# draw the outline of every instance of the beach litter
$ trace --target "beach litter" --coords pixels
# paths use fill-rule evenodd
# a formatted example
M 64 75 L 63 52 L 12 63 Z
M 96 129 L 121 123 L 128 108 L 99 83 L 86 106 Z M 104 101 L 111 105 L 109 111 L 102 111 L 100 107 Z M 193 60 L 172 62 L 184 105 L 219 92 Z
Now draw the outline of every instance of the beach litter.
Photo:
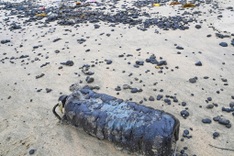
M 146 156 L 161 155 L 170 155 L 175 152 L 174 150 L 176 141 L 179 139 L 179 130 L 180 122 L 172 115 L 161 110 L 157 110 L 153 108 L 138 104 L 134 102 L 127 101 L 105 94 L 94 92 L 90 87 L 86 86 L 79 89 L 74 90 L 72 94 L 60 96 L 59 103 L 54 106 L 53 112 L 58 119 L 65 122 L 78 127 L 82 127 L 85 132 L 101 140 L 107 140 L 115 144 L 115 145 L 131 152 L 137 152 Z M 59 107 L 64 116 L 60 117 L 56 111 L 56 107 Z

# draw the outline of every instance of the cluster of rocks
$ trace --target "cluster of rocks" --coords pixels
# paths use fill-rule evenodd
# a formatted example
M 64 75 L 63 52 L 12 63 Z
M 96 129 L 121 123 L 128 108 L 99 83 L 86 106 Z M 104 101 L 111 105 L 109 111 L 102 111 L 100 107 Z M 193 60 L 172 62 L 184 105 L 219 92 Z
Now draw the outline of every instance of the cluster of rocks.
M 47 7 L 42 9 L 39 5 L 36 5 L 29 1 L 24 1 L 20 3 L 14 3 L 4 2 L 0 3 L 0 5 L 4 5 L 3 9 L 7 10 L 11 10 L 11 15 L 18 14 L 18 17 L 23 17 L 29 18 L 24 22 L 31 22 L 44 19 L 45 17 L 45 22 L 50 22 L 57 21 L 58 24 L 63 25 L 72 25 L 84 23 L 88 22 L 92 23 L 105 22 L 110 23 L 115 25 L 120 23 L 138 27 L 138 29 L 145 31 L 151 26 L 156 26 L 161 29 L 165 30 L 174 29 L 184 30 L 189 29 L 189 23 L 196 22 L 195 17 L 194 19 L 193 14 L 185 12 L 181 15 L 173 16 L 160 16 L 156 18 L 149 14 L 139 8 L 134 8 L 134 6 L 142 7 L 147 4 L 152 3 L 151 1 L 138 1 L 133 4 L 133 6 L 122 6 L 122 9 L 120 10 L 116 7 L 107 8 L 109 7 L 104 3 L 95 3 L 96 6 L 89 6 L 88 4 L 80 5 L 73 6 L 73 7 L 65 5 L 64 4 L 59 7 Z M 9 29 L 13 30 L 21 28 L 21 25 L 13 24 Z M 99 25 L 95 25 L 95 29 L 99 27 Z M 110 9 L 110 12 L 105 12 L 108 10 Z M 114 1 L 113 3 L 119 3 Z

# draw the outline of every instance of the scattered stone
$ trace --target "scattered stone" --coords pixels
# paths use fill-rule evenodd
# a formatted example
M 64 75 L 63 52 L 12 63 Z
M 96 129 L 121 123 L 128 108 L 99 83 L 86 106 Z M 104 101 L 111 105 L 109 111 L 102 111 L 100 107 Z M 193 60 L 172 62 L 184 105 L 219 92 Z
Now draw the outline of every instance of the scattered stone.
M 152 96 L 150 96 L 149 99 L 149 101 L 155 101 L 155 98 Z
M 211 109 L 215 106 L 213 104 L 209 104 L 205 107 L 208 109 Z
M 123 89 L 127 90 L 125 89 L 131 89 L 131 86 L 127 84 L 125 84 L 123 85 Z
M 97 29 L 101 26 L 97 24 L 94 24 L 94 28 Z
M 121 87 L 119 86 L 118 85 L 115 89 L 115 91 L 121 91 Z
M 107 65 L 112 64 L 112 60 L 105 60 L 106 64 L 109 64 Z
M 51 63 L 49 62 L 47 62 L 45 63 L 40 66 L 41 68 Z
M 16 24 L 17 23 L 12 23 L 9 29 L 12 30 L 21 29 L 21 26 Z
M 234 46 L 234 39 L 231 40 L 231 45 Z
M 12 41 L 8 40 L 1 40 L 1 44 L 5 44 Z
M 34 154 L 36 150 L 34 149 L 30 149 L 29 152 L 30 155 L 33 155 Z
M 194 78 L 190 78 L 189 81 L 191 83 L 196 83 L 197 79 L 199 78 L 195 77 Z
M 157 95 L 157 100 L 161 100 L 163 97 L 163 95 L 159 95 L 161 94 Z
M 228 108 L 222 107 L 222 111 L 230 113 L 230 112 L 234 112 L 234 108 Z
M 202 66 L 202 65 L 201 61 L 199 61 L 194 64 L 197 66 Z
M 50 93 L 52 90 L 53 89 L 46 88 L 46 93 Z
M 224 35 L 220 33 L 214 33 L 217 35 L 215 36 L 222 39 L 225 38 L 229 38 L 231 36 L 227 35 Z
M 165 60 L 161 60 L 159 63 L 156 59 L 156 56 L 155 55 L 151 55 L 150 57 L 146 59 L 147 64 L 148 63 L 155 64 L 158 66 L 167 65 L 167 62 Z
M 89 83 L 90 83 L 94 82 L 94 78 L 89 76 L 86 77 L 86 82 Z
M 143 66 L 144 65 L 144 61 L 136 61 L 135 63 L 138 65 Z
M 218 44 L 223 47 L 227 47 L 229 45 L 225 42 L 222 42 Z
M 196 30 L 197 29 L 200 29 L 201 27 L 201 25 L 195 25 Z
M 189 116 L 189 112 L 186 110 L 182 110 L 180 113 L 183 118 L 185 119 Z
M 61 40 L 61 38 L 57 38 L 53 40 L 53 42 L 57 42 L 57 41 Z
M 188 104 L 185 102 L 180 103 L 183 105 L 181 106 L 186 106 Z
M 202 122 L 205 124 L 210 124 L 212 121 L 208 118 L 204 118 L 206 119 L 202 119 Z
M 230 121 L 226 119 L 222 118 L 221 117 L 218 121 L 220 124 L 225 125 L 229 125 L 230 123 Z
M 169 105 L 171 105 L 171 100 L 167 98 L 163 100 L 165 101 L 164 102 L 168 104 Z
M 215 139 L 221 135 L 217 132 L 214 132 L 213 135 L 214 140 Z
M 208 101 L 212 101 L 212 98 L 210 97 L 207 98 Z
M 136 88 L 132 88 L 131 91 L 131 93 L 136 93 L 140 91 Z
M 81 39 L 77 39 L 77 42 L 80 44 L 84 43 L 86 40 L 82 38 Z
M 230 102 L 229 105 L 231 108 L 234 108 L 234 102 Z
M 188 138 L 188 139 L 192 138 L 192 136 L 188 134 L 190 133 L 189 130 L 185 129 L 183 132 L 183 137 Z
M 36 76 L 36 79 L 38 79 L 44 76 L 46 74 L 43 73 L 41 74 Z
M 177 46 L 176 49 L 180 50 L 184 50 L 184 48 L 180 46 Z
M 228 120 L 222 117 L 218 116 L 217 116 L 212 119 L 222 125 L 224 125 L 228 128 L 232 127 L 231 126 L 231 122 Z
M 74 64 L 74 62 L 70 60 L 69 60 L 65 62 L 61 62 L 60 64 L 68 66 L 73 66 Z

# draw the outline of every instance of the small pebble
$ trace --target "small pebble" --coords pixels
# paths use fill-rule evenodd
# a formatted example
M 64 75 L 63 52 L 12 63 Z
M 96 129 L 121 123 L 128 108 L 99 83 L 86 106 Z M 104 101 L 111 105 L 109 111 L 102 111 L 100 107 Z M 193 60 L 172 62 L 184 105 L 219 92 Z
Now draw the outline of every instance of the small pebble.
M 210 124 L 212 121 L 208 118 L 204 118 L 206 119 L 202 119 L 202 122 L 205 124 Z
M 229 45 L 225 42 L 222 42 L 218 44 L 223 47 L 227 47 Z
M 202 65 L 201 61 L 199 61 L 194 64 L 197 66 L 202 66 Z
M 215 132 L 214 131 L 213 136 L 214 139 L 220 136 L 221 135 L 217 132 Z
M 33 155 L 34 154 L 36 150 L 34 149 L 30 149 L 29 152 L 30 155 Z
M 186 110 L 182 110 L 180 113 L 183 118 L 185 119 L 189 116 L 189 112 Z

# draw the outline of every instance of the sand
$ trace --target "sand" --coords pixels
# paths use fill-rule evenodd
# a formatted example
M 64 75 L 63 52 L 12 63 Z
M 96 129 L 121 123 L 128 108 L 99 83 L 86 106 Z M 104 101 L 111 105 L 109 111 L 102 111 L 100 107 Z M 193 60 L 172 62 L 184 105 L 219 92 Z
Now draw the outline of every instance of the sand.
M 8 31 L 9 23 L 2 20 L 6 18 L 7 11 L 1 9 L 0 16 L 0 40 L 7 39 L 12 41 L 7 44 L 0 44 L 0 59 L 29 55 L 23 63 L 20 59 L 5 60 L 0 63 L 0 141 L 0 155 L 5 156 L 29 155 L 30 149 L 36 149 L 33 155 L 92 156 L 104 156 L 113 155 L 118 156 L 133 155 L 124 151 L 120 151 L 107 141 L 102 141 L 88 135 L 80 129 L 58 122 L 51 110 L 56 103 L 60 93 L 70 94 L 69 85 L 82 81 L 84 86 L 86 77 L 79 69 L 82 65 L 102 61 L 90 70 L 95 72 L 94 76 L 95 80 L 92 84 L 100 87 L 99 93 L 106 93 L 126 100 L 132 98 L 133 101 L 138 102 L 144 98 L 155 97 L 159 94 L 176 96 L 180 102 L 169 105 L 162 101 L 144 101 L 144 105 L 163 110 L 172 114 L 181 121 L 180 136 L 181 140 L 184 129 L 188 129 L 192 138 L 177 142 L 179 153 L 185 146 L 187 155 L 210 156 L 233 156 L 233 151 L 217 149 L 209 145 L 234 149 L 234 127 L 228 128 L 212 120 L 212 124 L 204 124 L 200 121 L 204 118 L 212 118 L 221 114 L 233 124 L 233 114 L 222 111 L 222 107 L 228 107 L 230 102 L 234 101 L 231 97 L 234 93 L 234 59 L 234 47 L 229 43 L 233 37 L 221 39 L 214 36 L 219 31 L 229 35 L 234 33 L 234 12 L 226 9 L 229 6 L 233 6 L 231 0 L 222 0 L 218 5 L 225 10 L 209 13 L 210 4 L 203 4 L 195 9 L 206 13 L 196 18 L 206 20 L 201 23 L 202 29 L 195 29 L 196 22 L 191 24 L 189 30 L 172 30 L 164 31 L 154 27 L 144 31 L 140 31 L 136 27 L 130 28 L 126 25 L 120 24 L 113 28 L 104 23 L 100 23 L 101 27 L 95 30 L 92 24 L 83 24 L 77 28 L 70 26 L 60 26 L 54 22 L 48 27 L 39 27 L 33 23 L 20 30 Z M 146 63 L 138 68 L 133 67 L 135 61 L 147 59 L 151 54 L 155 54 L 157 58 L 162 57 L 166 60 L 168 69 L 164 68 L 162 73 L 158 73 L 159 69 L 155 69 L 155 65 Z M 146 9 L 147 12 L 159 12 L 164 15 L 176 14 L 175 10 L 170 5 Z M 123 84 L 128 84 L 134 87 L 142 88 L 144 92 L 133 94 L 128 90 L 121 90 L 117 96 L 115 89 L 117 85 L 122 87 Z M 206 97 L 212 97 L 210 104 L 215 103 L 219 106 L 207 110 Z M 186 120 L 180 115 L 180 111 L 185 109 L 186 107 L 191 115 Z M 74 66 L 64 66 L 60 69 L 61 63 L 68 60 L 74 60 Z M 189 83 L 189 79 L 195 76 L 199 78 L 195 84 Z M 220 136 L 213 140 L 212 132 L 219 132 Z M 220 47 L 219 42 L 227 42 L 229 47 Z M 105 59 L 110 59 L 114 62 L 110 65 L 105 65 Z M 133 57 L 117 57 L 124 53 L 133 55 Z M 81 38 L 88 40 L 82 44 L 76 43 Z M 11 21 L 23 22 L 13 15 Z M 41 79 L 34 78 L 42 73 L 46 74 Z M 181 45 L 184 50 L 179 50 L 173 44 Z M 195 66 L 196 61 L 201 61 L 203 66 Z M 224 85 L 222 78 L 227 79 L 228 85 Z M 217 19 L 220 11 L 224 18 Z M 43 45 L 43 46 L 33 50 L 35 45 Z M 52 89 L 51 93 L 46 93 L 46 88 Z M 184 107 L 180 105 L 182 101 L 188 104 Z M 58 42 L 53 42 L 55 38 L 62 38 Z M 39 67 L 46 62 L 50 63 L 43 67 Z M 156 28 L 160 34 L 154 33 Z M 213 35 L 209 38 L 205 37 L 209 34 Z M 60 53 L 55 53 L 55 50 L 60 50 Z M 210 79 L 203 79 L 206 75 Z M 89 48 L 90 52 L 84 52 Z M 164 92 L 158 92 L 161 88 Z M 151 72 L 145 73 L 146 69 Z M 211 23 L 215 30 L 211 28 Z M 103 36 L 98 34 L 105 33 Z M 109 33 L 110 37 L 105 36 Z M 137 51 L 138 47 L 142 50 Z M 219 90 L 220 94 L 215 93 Z M 128 77 L 130 73 L 134 74 Z M 178 50 L 181 54 L 177 54 Z

